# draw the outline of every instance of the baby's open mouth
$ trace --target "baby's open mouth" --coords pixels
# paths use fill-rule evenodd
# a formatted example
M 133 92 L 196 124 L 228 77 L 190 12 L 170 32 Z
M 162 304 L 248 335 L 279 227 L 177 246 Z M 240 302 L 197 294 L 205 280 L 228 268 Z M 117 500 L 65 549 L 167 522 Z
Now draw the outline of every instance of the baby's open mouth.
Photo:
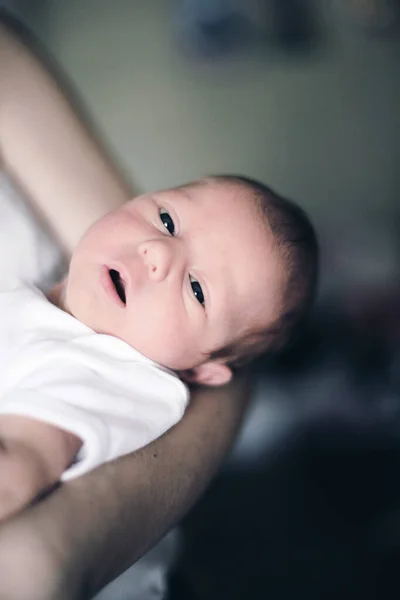
M 125 284 L 122 278 L 121 277 L 119 272 L 113 269 L 109 269 L 109 273 L 112 281 L 119 297 L 124 304 L 126 304 Z

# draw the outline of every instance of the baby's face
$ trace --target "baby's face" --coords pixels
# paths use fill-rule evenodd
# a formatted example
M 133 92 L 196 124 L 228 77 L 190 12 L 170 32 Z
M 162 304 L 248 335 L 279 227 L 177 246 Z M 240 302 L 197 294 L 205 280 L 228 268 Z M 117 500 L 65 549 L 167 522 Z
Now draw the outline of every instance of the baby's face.
M 275 318 L 277 290 L 279 286 L 278 266 L 273 249 L 272 234 L 265 233 L 265 227 L 251 201 L 239 191 L 229 186 L 207 182 L 186 188 L 179 188 L 141 196 L 101 219 L 88 230 L 73 255 L 64 292 L 64 309 L 98 333 L 110 334 L 122 339 L 149 358 L 171 369 L 178 370 L 190 369 L 204 363 L 211 352 L 222 347 L 250 328 L 265 326 Z

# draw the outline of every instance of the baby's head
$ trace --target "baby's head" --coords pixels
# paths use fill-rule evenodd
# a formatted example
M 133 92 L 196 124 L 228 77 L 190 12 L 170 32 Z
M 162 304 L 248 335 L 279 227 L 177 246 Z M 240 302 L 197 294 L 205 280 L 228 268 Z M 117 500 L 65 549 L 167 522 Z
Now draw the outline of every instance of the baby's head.
M 60 306 L 94 330 L 120 338 L 149 358 L 193 381 L 208 384 L 222 384 L 230 379 L 231 369 L 266 351 L 273 351 L 283 346 L 290 334 L 308 310 L 316 288 L 318 257 L 317 241 L 313 228 L 303 211 L 259 182 L 237 176 L 217 176 L 165 191 L 142 195 L 102 218 L 89 229 L 74 252 L 61 296 Z

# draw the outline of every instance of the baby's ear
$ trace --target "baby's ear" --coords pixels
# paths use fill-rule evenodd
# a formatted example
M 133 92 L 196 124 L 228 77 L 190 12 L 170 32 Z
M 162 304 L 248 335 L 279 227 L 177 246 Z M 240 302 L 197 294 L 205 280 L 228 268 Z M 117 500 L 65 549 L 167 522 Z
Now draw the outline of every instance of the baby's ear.
M 192 369 L 180 372 L 181 378 L 190 383 L 194 383 L 202 385 L 215 386 L 223 385 L 229 382 L 232 377 L 232 371 L 227 365 L 214 361 L 208 361 Z

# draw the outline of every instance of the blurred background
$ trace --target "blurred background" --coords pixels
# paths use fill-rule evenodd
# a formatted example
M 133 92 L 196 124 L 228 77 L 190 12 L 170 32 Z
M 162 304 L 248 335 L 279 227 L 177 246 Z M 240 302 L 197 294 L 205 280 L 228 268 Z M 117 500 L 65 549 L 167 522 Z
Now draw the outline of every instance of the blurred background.
M 322 273 L 319 299 L 312 319 L 297 344 L 272 363 L 258 361 L 255 396 L 240 439 L 220 475 L 182 525 L 182 550 L 170 580 L 169 600 L 259 599 L 388 599 L 400 596 L 400 243 L 398 233 L 400 222 L 400 1 L 389 0 L 0 0 L 26 23 L 61 66 L 123 170 L 138 189 L 148 190 L 171 186 L 209 174 L 235 173 L 258 178 L 300 203 L 309 212 L 319 232 L 322 251 Z

